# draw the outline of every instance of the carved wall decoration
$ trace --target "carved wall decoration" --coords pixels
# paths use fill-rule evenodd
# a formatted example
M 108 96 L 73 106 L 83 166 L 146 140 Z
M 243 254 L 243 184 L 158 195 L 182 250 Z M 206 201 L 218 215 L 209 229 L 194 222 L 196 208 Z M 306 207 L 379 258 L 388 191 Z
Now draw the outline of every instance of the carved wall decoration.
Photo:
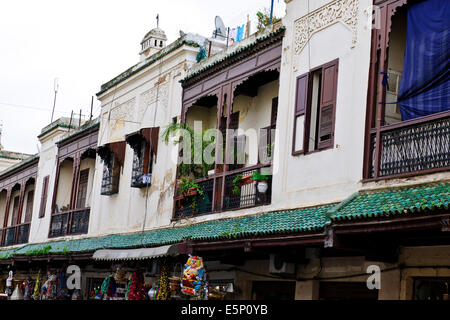
M 358 11 L 359 0 L 335 0 L 319 8 L 307 15 L 300 18 L 294 22 L 294 51 L 296 55 L 300 54 L 312 36 L 314 34 L 336 23 L 341 22 L 352 31 L 353 35 L 352 42 L 352 47 L 356 46 L 357 38 L 357 33 Z
M 151 105 L 155 103 L 158 98 L 158 107 L 160 108 L 167 109 L 168 105 L 169 91 L 169 82 L 164 83 L 159 85 L 159 90 L 158 87 L 154 87 L 146 91 L 141 94 L 139 107 L 138 114 L 138 121 L 143 119 L 145 112 L 149 109 Z
M 110 117 L 111 121 L 128 120 L 132 122 L 135 109 L 136 100 L 137 99 L 133 98 L 121 104 L 116 103 L 116 104 L 111 111 Z

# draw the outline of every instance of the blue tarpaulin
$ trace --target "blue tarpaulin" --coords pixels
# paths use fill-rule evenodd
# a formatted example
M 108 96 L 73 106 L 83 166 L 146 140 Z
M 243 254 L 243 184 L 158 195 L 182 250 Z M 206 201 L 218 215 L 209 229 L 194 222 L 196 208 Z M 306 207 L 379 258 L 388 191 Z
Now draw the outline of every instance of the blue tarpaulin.
M 398 101 L 403 121 L 444 111 L 450 110 L 450 0 L 427 0 L 414 5 L 408 8 L 407 17 L 407 29 L 405 54 L 403 74 L 400 84 Z

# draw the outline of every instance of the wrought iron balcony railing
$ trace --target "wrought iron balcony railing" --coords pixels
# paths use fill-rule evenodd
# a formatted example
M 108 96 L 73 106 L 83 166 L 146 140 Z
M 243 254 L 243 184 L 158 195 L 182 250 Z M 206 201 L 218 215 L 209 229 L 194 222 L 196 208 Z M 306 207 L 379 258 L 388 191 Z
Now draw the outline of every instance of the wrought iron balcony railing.
M 196 216 L 216 212 L 234 210 L 269 204 L 271 201 L 271 188 L 272 180 L 270 175 L 266 183 L 267 187 L 264 192 L 258 190 L 258 181 L 252 180 L 253 172 L 261 173 L 261 167 L 254 168 L 242 168 L 225 173 L 224 175 L 211 178 L 206 178 L 195 180 L 203 191 L 202 197 L 194 190 L 186 194 L 180 194 L 177 192 L 175 198 L 175 218 Z M 225 179 L 224 189 L 223 187 L 223 179 Z
M 72 210 L 52 215 L 49 233 L 49 238 L 62 236 L 69 235 L 86 234 L 88 231 L 90 211 L 90 208 L 80 209 Z
M 28 243 L 30 227 L 30 223 L 25 223 L 19 225 L 0 229 L 0 245 L 5 247 L 19 244 L 23 244 Z
M 424 173 L 436 171 L 446 168 L 450 168 L 450 114 L 449 112 L 403 122 L 388 126 L 382 127 L 380 131 L 380 150 L 378 172 L 376 168 L 375 161 L 377 156 L 376 151 L 377 140 L 375 131 L 371 133 L 370 150 L 371 159 L 369 173 L 371 178 L 381 177 L 400 176 L 413 173 Z

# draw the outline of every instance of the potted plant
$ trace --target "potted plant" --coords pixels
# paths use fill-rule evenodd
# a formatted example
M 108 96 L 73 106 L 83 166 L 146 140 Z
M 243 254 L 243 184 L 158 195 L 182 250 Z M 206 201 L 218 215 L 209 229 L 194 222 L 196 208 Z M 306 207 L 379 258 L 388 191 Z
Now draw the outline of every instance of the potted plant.
M 248 174 L 244 175 L 241 174 L 240 176 L 239 185 L 242 186 L 253 183 L 252 174 Z
M 254 171 L 252 175 L 252 180 L 256 181 L 258 182 L 257 187 L 258 188 L 258 192 L 263 194 L 267 191 L 268 187 L 268 185 L 267 181 L 270 177 L 270 175 L 266 174 L 262 174 L 256 171 Z
M 203 188 L 198 185 L 198 183 L 191 179 L 189 179 L 185 177 L 181 177 L 180 182 L 179 189 L 180 198 L 175 200 L 180 200 L 187 197 L 190 197 L 192 202 L 192 208 L 195 209 L 197 208 L 198 198 L 202 199 L 204 196 L 204 192 Z
M 233 185 L 232 194 L 235 195 L 240 195 L 240 190 L 241 184 L 240 186 L 240 181 L 242 178 L 242 174 L 238 174 L 233 180 Z

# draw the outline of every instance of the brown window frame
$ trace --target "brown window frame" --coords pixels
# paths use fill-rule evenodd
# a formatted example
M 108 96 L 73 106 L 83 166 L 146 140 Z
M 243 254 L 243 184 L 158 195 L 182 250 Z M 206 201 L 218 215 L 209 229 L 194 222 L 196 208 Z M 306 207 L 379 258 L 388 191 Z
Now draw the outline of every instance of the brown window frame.
M 34 195 L 34 190 L 30 190 L 27 194 L 27 200 L 25 213 L 24 222 L 25 223 L 31 222 L 33 209 Z
M 293 130 L 292 156 L 305 155 L 334 148 L 336 114 L 339 67 L 339 59 L 336 59 L 312 69 L 296 78 L 296 87 Z M 320 86 L 320 93 L 318 106 L 317 119 L 316 117 L 317 124 L 316 139 L 320 138 L 320 130 L 322 110 L 329 106 L 332 106 L 331 125 L 331 138 L 323 142 L 317 141 L 314 150 L 309 150 L 309 144 L 311 123 L 313 84 L 314 73 L 321 70 L 322 72 Z M 324 79 L 325 69 L 334 68 L 334 76 L 332 84 L 331 95 L 328 100 L 324 100 L 325 91 L 324 88 Z M 304 121 L 303 144 L 302 149 L 296 150 L 297 118 L 304 115 Z
M 48 192 L 48 184 L 50 176 L 48 175 L 43 178 L 43 182 L 42 186 L 43 186 L 42 190 L 41 195 L 40 207 L 39 214 L 38 218 L 42 218 L 45 217 L 46 204 L 47 200 Z
M 81 209 L 86 208 L 87 193 L 89 178 L 89 168 L 80 171 L 79 175 L 79 179 L 77 193 L 76 203 L 75 208 L 77 209 Z

